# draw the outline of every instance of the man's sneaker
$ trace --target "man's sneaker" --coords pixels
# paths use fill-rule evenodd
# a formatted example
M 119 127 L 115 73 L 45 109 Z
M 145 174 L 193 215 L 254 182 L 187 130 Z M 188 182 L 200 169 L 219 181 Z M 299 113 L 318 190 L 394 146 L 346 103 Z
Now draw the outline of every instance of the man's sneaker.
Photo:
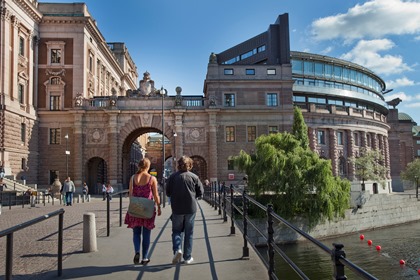
M 139 253 L 136 253 L 133 260 L 134 264 L 139 264 L 139 261 L 140 257 Z
M 193 257 L 189 257 L 191 258 L 188 260 L 184 260 L 185 265 L 186 264 L 190 264 L 194 261 Z
M 176 264 L 180 262 L 181 260 L 182 254 L 182 250 L 178 249 L 180 250 L 177 250 L 173 258 L 172 263 L 172 264 Z

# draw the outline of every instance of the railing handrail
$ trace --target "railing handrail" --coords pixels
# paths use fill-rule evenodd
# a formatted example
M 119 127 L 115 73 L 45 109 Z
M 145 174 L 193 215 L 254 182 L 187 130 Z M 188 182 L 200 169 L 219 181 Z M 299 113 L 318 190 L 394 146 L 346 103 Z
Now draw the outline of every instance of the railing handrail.
M 302 272 L 300 270 L 275 243 L 272 239 L 273 229 L 267 228 L 268 234 L 266 235 L 258 228 L 254 224 L 247 216 L 247 201 L 251 203 L 267 213 L 267 217 L 272 227 L 272 218 L 273 218 L 282 223 L 295 232 L 314 244 L 332 257 L 332 260 L 336 269 L 335 273 L 336 279 L 342 279 L 341 276 L 344 276 L 344 266 L 346 266 L 360 277 L 373 280 L 377 278 L 350 261 L 351 260 L 346 259 L 344 251 L 340 250 L 344 247 L 342 244 L 333 244 L 335 248 L 331 249 L 327 246 L 310 235 L 295 226 L 277 214 L 272 211 L 272 205 L 265 206 L 246 193 L 243 189 L 231 185 L 228 187 L 231 191 L 231 197 L 226 196 L 225 191 L 216 190 L 218 182 L 214 182 L 214 188 L 210 186 L 210 193 L 206 198 L 210 200 L 209 203 L 216 208 L 226 207 L 227 201 L 230 200 L 232 225 L 237 222 L 233 213 L 233 208 L 242 216 L 245 228 L 242 230 L 244 235 L 244 240 L 250 241 L 252 246 L 255 248 L 255 246 L 247 235 L 247 225 L 250 224 L 267 242 L 272 251 L 276 251 L 295 272 L 303 279 L 307 279 L 306 275 Z M 264 263 L 268 266 L 270 279 L 277 279 L 277 276 L 273 275 L 271 266 L 274 266 L 274 259 L 269 259 L 269 264 L 258 254 Z M 242 208 L 235 203 L 233 194 L 235 191 L 237 195 L 242 195 L 243 203 Z M 219 196 L 223 195 L 223 203 L 218 202 L 217 196 L 217 192 Z M 223 215 L 229 215 L 225 209 Z M 232 234 L 235 232 L 234 228 L 230 230 Z M 213 189 L 215 193 L 212 195 Z M 270 239 L 270 233 L 271 235 L 271 242 Z
M 7 236 L 6 251 L 5 280 L 12 280 L 13 260 L 13 233 L 22 229 L 26 228 L 43 221 L 55 216 L 59 215 L 58 233 L 58 237 L 57 268 L 58 276 L 62 276 L 63 238 L 63 233 L 64 215 L 65 209 L 60 209 L 55 211 L 20 224 L 4 230 L 0 232 L 0 238 L 6 236 Z

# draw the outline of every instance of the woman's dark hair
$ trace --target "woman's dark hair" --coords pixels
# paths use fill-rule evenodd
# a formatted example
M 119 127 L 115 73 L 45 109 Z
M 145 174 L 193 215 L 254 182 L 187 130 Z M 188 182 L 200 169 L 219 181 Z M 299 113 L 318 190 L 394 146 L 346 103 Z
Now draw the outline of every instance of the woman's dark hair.
M 190 157 L 186 156 L 182 156 L 178 161 L 178 170 L 183 171 L 188 171 L 192 169 L 193 165 L 193 161 Z

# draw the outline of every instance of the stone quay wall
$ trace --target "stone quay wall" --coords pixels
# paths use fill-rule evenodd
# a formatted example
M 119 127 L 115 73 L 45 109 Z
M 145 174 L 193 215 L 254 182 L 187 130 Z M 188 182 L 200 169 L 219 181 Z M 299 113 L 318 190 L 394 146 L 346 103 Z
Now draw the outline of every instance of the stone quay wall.
M 336 236 L 343 235 L 365 231 L 412 222 L 420 220 L 420 201 L 416 199 L 415 194 L 397 194 L 393 193 L 391 194 L 384 194 L 366 195 L 367 199 L 361 208 L 350 209 L 346 211 L 345 218 L 338 218 L 333 221 L 327 221 L 314 227 L 315 228 L 309 229 L 307 223 L 302 219 L 289 220 L 289 222 L 313 237 L 320 240 Z M 283 243 L 307 240 L 281 223 L 274 220 L 274 238 L 277 243 Z M 257 244 L 262 245 L 266 244 L 266 239 L 262 237 L 250 226 L 248 226 L 248 232 L 251 240 Z M 251 221 L 263 232 L 267 233 L 267 220 L 260 219 Z

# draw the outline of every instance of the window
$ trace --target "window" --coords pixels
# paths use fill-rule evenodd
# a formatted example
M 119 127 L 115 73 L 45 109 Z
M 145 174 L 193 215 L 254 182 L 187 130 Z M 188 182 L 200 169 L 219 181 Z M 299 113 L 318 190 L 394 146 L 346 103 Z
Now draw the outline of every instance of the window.
M 51 128 L 50 131 L 49 140 L 49 144 L 60 144 L 60 140 L 61 132 L 60 128 Z
M 337 131 L 337 144 L 340 145 L 344 145 L 344 133 L 341 131 Z
M 420 150 L 417 150 L 417 156 L 420 156 Z
M 23 158 L 21 160 L 21 169 L 23 170 L 27 170 L 27 167 L 26 160 L 27 159 Z
M 366 146 L 371 147 L 371 137 L 369 133 L 367 133 L 366 136 L 366 143 L 367 141 Z
M 326 145 L 325 144 L 325 131 L 323 130 L 318 130 L 317 132 L 317 136 L 318 144 Z
M 21 104 L 25 103 L 24 102 L 24 86 L 23 84 L 19 84 L 18 87 L 18 99 Z
M 268 129 L 269 134 L 273 134 L 278 133 L 278 127 L 276 126 L 269 126 Z
M 246 75 L 255 75 L 255 69 L 246 69 Z
M 225 130 L 226 132 L 226 142 L 235 142 L 235 127 L 233 126 L 226 126 Z
M 233 94 L 225 94 L 224 97 L 224 103 L 225 107 L 235 107 L 235 95 Z
M 276 69 L 267 69 L 267 75 L 276 75 Z
M 51 55 L 50 60 L 52 64 L 61 64 L 61 49 L 51 49 L 51 53 L 50 53 Z
M 93 62 L 94 64 L 93 59 L 94 59 L 92 53 L 90 53 L 89 56 L 89 71 L 92 72 L 93 72 Z
M 228 168 L 226 169 L 230 170 L 234 170 L 234 160 L 228 160 Z
M 264 45 L 263 45 L 259 47 L 258 46 L 257 51 L 258 53 L 262 52 L 266 50 L 266 46 Z
M 24 142 L 26 141 L 26 125 L 25 123 L 21 123 L 21 141 Z
M 277 99 L 277 93 L 267 93 L 266 105 L 271 107 L 275 107 L 278 106 Z
M 50 98 L 50 109 L 51 111 L 55 111 L 60 110 L 61 106 L 60 101 L 60 96 L 55 95 L 51 95 Z
M 420 144 L 420 140 L 418 140 L 417 139 L 416 144 Z
M 24 56 L 25 54 L 25 39 L 23 37 L 19 37 L 19 55 Z
M 359 133 L 355 132 L 354 135 L 354 144 L 355 146 L 359 146 L 360 144 L 360 138 Z
M 233 69 L 229 68 L 230 69 L 224 69 L 224 74 L 227 75 L 233 75 L 234 73 Z
M 256 136 L 256 126 L 248 126 L 247 129 L 247 141 L 250 142 L 255 142 Z

